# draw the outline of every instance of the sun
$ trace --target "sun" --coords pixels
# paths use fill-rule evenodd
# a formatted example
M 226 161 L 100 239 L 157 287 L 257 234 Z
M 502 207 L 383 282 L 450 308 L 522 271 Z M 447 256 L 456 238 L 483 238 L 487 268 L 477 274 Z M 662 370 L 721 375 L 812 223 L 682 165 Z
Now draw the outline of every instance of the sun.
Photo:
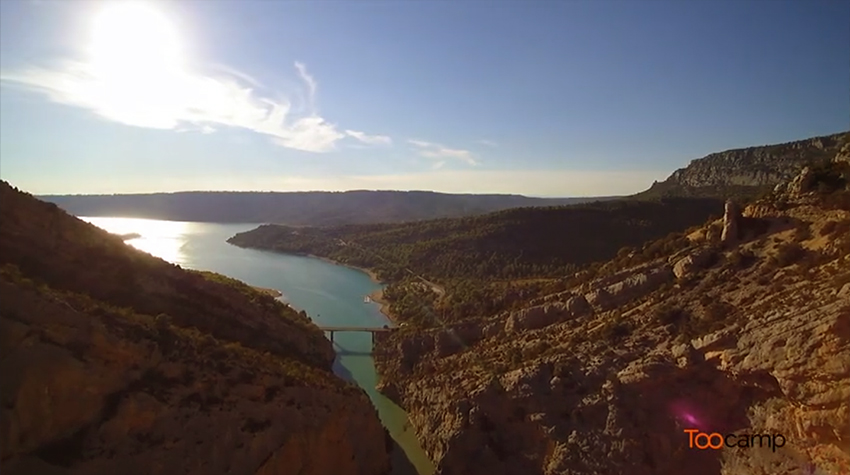
M 135 1 L 118 1 L 108 5 L 93 18 L 89 37 L 87 67 L 94 81 L 85 93 L 97 107 L 97 112 L 101 115 L 123 123 L 146 127 L 169 129 L 176 125 L 176 119 L 185 106 L 185 97 L 190 88 L 187 84 L 181 41 L 176 28 L 167 16 L 149 4 Z
M 165 15 L 148 4 L 131 1 L 121 1 L 109 5 L 95 17 L 92 26 L 89 51 L 91 61 L 98 66 L 116 71 L 126 68 L 136 69 L 154 67 L 172 69 L 180 66 L 182 62 L 180 41 L 174 26 Z

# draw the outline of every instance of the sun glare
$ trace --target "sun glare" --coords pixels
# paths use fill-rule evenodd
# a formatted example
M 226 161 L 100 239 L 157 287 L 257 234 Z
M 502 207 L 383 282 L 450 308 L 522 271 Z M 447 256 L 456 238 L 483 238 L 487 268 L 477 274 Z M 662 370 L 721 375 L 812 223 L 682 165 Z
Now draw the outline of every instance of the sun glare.
M 172 128 L 175 124 L 176 111 L 181 109 L 185 78 L 184 63 L 179 35 L 171 21 L 162 13 L 148 4 L 130 1 L 123 1 L 109 5 L 95 16 L 93 20 L 88 51 L 90 68 L 98 81 L 96 89 L 88 92 L 96 97 L 102 114 L 139 125 L 162 128 Z
M 155 67 L 170 70 L 181 67 L 180 41 L 173 25 L 161 12 L 146 4 L 133 2 L 121 2 L 108 6 L 94 18 L 91 34 L 90 53 L 92 62 L 96 65 L 112 72 L 130 71 Z

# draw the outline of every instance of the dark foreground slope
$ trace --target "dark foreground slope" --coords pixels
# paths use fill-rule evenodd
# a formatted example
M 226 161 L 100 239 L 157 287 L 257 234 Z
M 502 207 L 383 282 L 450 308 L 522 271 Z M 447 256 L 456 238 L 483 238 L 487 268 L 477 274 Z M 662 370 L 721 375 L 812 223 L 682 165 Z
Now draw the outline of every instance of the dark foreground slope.
M 664 181 L 654 183 L 650 189 L 636 195 L 635 198 L 683 197 L 711 197 L 749 199 L 771 189 L 779 183 L 788 180 L 799 172 L 802 167 L 811 162 L 830 160 L 838 154 L 850 155 L 850 131 L 835 134 L 780 144 L 760 146 L 729 150 L 710 154 L 702 158 L 694 160 L 686 167 L 675 171 Z
M 557 474 L 704 475 L 849 474 L 850 470 L 850 213 L 850 164 L 837 163 L 806 171 L 779 192 L 746 207 L 742 216 L 733 213 L 688 232 L 686 245 L 647 261 L 625 253 L 601 266 L 594 275 L 519 309 L 433 329 L 409 327 L 378 339 L 376 359 L 382 391 L 405 407 L 423 446 L 444 475 L 553 475 Z M 718 450 L 691 448 L 687 429 L 728 435 L 732 445 Z M 720 228 L 728 229 L 726 241 L 721 240 Z
M 123 244 L 123 240 L 0 182 L 0 317 L 2 397 L 2 465 L 4 474 L 264 474 L 297 473 L 383 474 L 389 468 L 385 434 L 364 392 L 332 375 L 333 348 L 307 317 L 242 283 L 216 274 L 186 271 Z
M 123 195 L 66 195 L 44 196 L 40 198 L 55 203 L 75 216 L 115 216 L 188 221 L 256 223 L 282 223 L 292 225 L 326 226 L 348 224 L 409 221 L 480 214 L 511 208 L 527 206 L 551 206 L 576 203 L 606 198 L 533 198 L 516 195 L 493 195 L 449 194 L 421 191 L 361 191 L 340 192 L 189 192 Z

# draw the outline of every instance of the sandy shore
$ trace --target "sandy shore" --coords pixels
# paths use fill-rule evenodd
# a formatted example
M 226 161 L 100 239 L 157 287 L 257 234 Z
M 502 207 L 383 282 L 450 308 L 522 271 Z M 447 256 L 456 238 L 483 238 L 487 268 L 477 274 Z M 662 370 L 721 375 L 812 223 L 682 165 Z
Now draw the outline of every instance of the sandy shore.
M 388 301 L 383 298 L 383 289 L 378 289 L 370 294 L 369 296 L 375 303 L 379 304 L 380 308 L 380 312 L 386 316 L 389 321 L 395 325 L 399 324 L 398 323 L 397 319 L 393 316 L 389 310 L 390 305 Z
M 251 287 L 254 288 L 254 289 L 263 293 L 270 295 L 275 298 L 280 297 L 284 294 L 281 291 L 274 289 L 262 287 L 254 286 Z

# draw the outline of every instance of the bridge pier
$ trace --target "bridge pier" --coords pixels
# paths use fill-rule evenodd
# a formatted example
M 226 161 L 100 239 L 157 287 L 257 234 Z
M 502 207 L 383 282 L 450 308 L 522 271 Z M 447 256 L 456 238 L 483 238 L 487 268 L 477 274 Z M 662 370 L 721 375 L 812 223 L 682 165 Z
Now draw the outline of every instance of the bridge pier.
M 388 332 L 393 330 L 393 328 L 385 327 L 378 328 L 376 327 L 363 327 L 323 326 L 318 327 L 326 333 L 329 339 L 334 344 L 334 334 L 339 331 L 358 332 L 369 332 L 371 336 L 371 343 L 373 350 L 376 339 L 375 334 L 379 332 Z

